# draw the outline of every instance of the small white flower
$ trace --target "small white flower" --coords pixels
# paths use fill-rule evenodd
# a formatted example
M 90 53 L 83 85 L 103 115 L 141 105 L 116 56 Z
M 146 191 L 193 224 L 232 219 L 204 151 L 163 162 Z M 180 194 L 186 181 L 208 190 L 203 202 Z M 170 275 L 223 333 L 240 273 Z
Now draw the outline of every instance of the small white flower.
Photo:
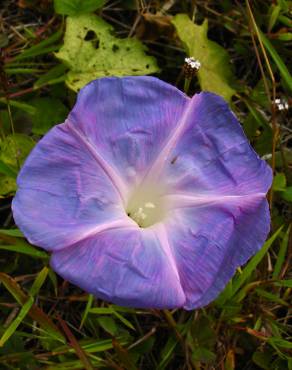
M 272 154 L 269 153 L 264 155 L 260 158 L 263 160 L 270 160 L 272 158 Z
M 289 105 L 287 101 L 284 99 L 276 98 L 278 99 L 274 99 L 276 100 L 274 101 L 276 105 L 278 110 L 280 111 L 284 110 L 288 110 L 289 109 Z
M 185 59 L 185 63 L 193 69 L 199 70 L 201 66 L 201 63 L 193 57 L 186 57 Z

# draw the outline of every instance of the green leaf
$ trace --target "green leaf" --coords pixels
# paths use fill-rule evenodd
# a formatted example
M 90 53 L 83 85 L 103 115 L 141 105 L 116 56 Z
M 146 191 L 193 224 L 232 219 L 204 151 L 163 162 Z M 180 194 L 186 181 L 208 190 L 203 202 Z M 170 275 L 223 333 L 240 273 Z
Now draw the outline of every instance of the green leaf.
M 292 40 L 292 34 L 287 32 L 288 33 L 279 33 L 277 36 L 277 40 L 278 40 L 282 41 L 287 42 Z
M 288 202 L 292 202 L 292 186 L 288 187 L 284 190 L 286 191 L 281 192 L 281 197 Z
M 199 346 L 203 348 L 203 347 L 212 349 L 215 343 L 215 337 L 216 339 L 215 333 L 212 327 L 212 321 L 210 320 L 206 317 L 202 316 L 203 317 L 200 317 L 192 323 L 191 330 L 191 335 L 194 343 Z
M 244 130 L 247 135 L 253 142 L 256 150 L 258 154 L 262 155 L 270 153 L 272 145 L 272 130 L 267 120 L 261 111 L 251 100 L 242 98 L 248 109 L 249 113 L 243 123 Z M 254 98 L 255 96 L 252 90 L 250 98 Z
M 270 102 L 268 97 L 266 93 L 265 85 L 263 79 L 261 79 L 252 90 L 249 94 L 248 96 L 251 100 L 255 102 L 262 107 L 269 109 L 270 105 Z M 267 85 L 268 83 L 269 88 L 272 88 L 272 84 L 271 84 L 270 80 L 267 80 Z
M 12 177 L 5 175 L 1 175 L 0 173 L 0 196 L 7 196 L 7 195 L 15 193 L 16 189 L 16 181 Z
M 58 14 L 67 15 L 71 16 L 94 12 L 96 10 L 100 8 L 105 4 L 106 0 L 54 0 L 54 4 L 55 12 Z
M 253 353 L 252 359 L 255 364 L 261 368 L 266 370 L 270 370 L 271 369 L 272 355 L 271 353 L 267 351 L 265 352 L 260 352 L 258 351 Z
M 269 337 L 268 343 L 269 343 L 274 347 L 278 347 L 286 349 L 292 349 L 292 342 L 290 341 L 285 340 L 280 338 L 272 337 L 270 339 Z
M 286 186 L 286 178 L 284 173 L 278 173 L 274 176 L 273 183 L 273 190 L 276 191 L 281 191 L 285 190 Z
M 22 134 L 17 133 L 17 134 L 7 136 L 0 144 L 0 160 L 6 165 L 17 169 L 18 164 L 22 164 L 36 143 L 28 135 Z
M 216 358 L 216 357 L 215 353 L 206 348 L 200 347 L 195 349 L 192 352 L 192 358 L 194 362 L 202 362 L 206 364 L 209 364 L 214 362 Z
M 17 171 L 13 168 L 6 164 L 1 160 L 0 161 L 0 173 L 12 178 L 16 178 L 17 174 Z
M 19 168 L 22 164 L 29 153 L 35 144 L 31 138 L 26 135 L 22 134 L 14 134 L 6 137 L 0 144 L 0 195 L 5 195 L 14 192 L 16 189 L 16 182 L 15 178 Z
M 278 20 L 279 21 L 286 26 L 288 26 L 290 29 L 291 25 L 291 18 L 288 17 L 283 15 L 279 15 Z
M 109 316 L 100 316 L 102 317 L 98 317 L 97 320 L 99 324 L 105 331 L 109 333 L 113 336 L 117 335 L 118 331 L 118 327 L 113 318 Z
M 231 85 L 233 81 L 233 75 L 230 66 L 230 59 L 226 50 L 221 46 L 215 42 L 208 39 L 207 33 L 208 31 L 208 21 L 205 19 L 202 25 L 198 25 L 192 22 L 186 14 L 179 14 L 174 17 L 172 21 L 177 31 L 179 37 L 183 43 L 189 56 L 192 56 L 200 61 L 201 67 L 198 72 L 198 77 L 201 89 L 213 92 L 218 94 L 225 98 L 229 102 L 235 91 Z
M 113 315 L 117 317 L 123 324 L 132 330 L 136 331 L 135 330 L 135 329 L 133 325 L 126 319 L 120 314 L 114 310 L 113 311 Z
M 272 4 L 270 8 L 270 12 L 268 25 L 268 32 L 270 33 L 275 25 L 276 23 L 281 10 L 281 6 L 279 5 Z
M 113 27 L 97 16 L 88 14 L 74 17 L 68 17 L 67 22 L 64 40 L 64 44 L 56 56 L 64 62 L 70 69 L 67 75 L 66 82 L 69 87 L 75 91 L 77 91 L 85 85 L 94 79 L 106 76 L 144 75 L 159 71 L 155 59 L 145 54 L 146 47 L 139 41 L 132 38 L 120 39 L 113 36 Z
M 29 103 L 36 108 L 35 114 L 31 116 L 33 125 L 32 132 L 36 134 L 43 135 L 56 124 L 63 123 L 68 114 L 68 110 L 60 100 L 54 98 L 43 97 L 34 99 Z

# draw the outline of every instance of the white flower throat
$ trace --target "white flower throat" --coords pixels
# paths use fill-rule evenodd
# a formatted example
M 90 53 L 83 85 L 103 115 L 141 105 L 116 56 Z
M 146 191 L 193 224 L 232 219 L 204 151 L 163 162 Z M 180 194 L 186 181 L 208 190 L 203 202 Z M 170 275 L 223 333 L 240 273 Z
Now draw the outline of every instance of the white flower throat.
M 161 189 L 157 189 L 157 186 L 151 185 L 143 185 L 134 191 L 130 197 L 126 210 L 128 216 L 132 219 L 142 228 L 146 228 L 151 226 L 163 220 L 166 214 L 165 205 L 163 199 L 161 195 L 162 194 Z

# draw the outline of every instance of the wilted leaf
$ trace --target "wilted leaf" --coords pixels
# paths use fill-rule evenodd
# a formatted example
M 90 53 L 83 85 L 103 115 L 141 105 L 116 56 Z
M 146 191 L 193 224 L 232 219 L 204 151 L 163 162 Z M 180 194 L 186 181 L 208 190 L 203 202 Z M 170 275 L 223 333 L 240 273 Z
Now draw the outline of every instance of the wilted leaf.
M 154 58 L 146 55 L 145 52 L 146 48 L 137 40 L 132 38 L 120 39 L 113 36 L 113 27 L 97 16 L 88 14 L 74 17 L 68 17 L 64 40 L 64 44 L 56 56 L 67 64 L 70 69 L 67 75 L 66 83 L 72 90 L 77 91 L 89 82 L 99 77 L 110 76 L 143 75 L 153 73 L 159 70 Z
M 227 354 L 226 356 L 225 363 L 225 370 L 234 370 L 235 368 L 235 354 L 233 349 L 230 349 Z
M 228 102 L 236 91 L 231 86 L 233 79 L 233 75 L 230 66 L 230 59 L 226 50 L 221 46 L 215 42 L 208 39 L 207 33 L 208 31 L 208 21 L 205 19 L 202 25 L 198 25 L 192 22 L 186 14 L 179 14 L 174 17 L 172 22 L 176 28 L 179 37 L 183 43 L 189 56 L 192 56 L 200 61 L 201 67 L 198 72 L 198 78 L 200 83 L 201 89 L 213 92 L 218 94 L 225 98 Z
M 56 14 L 70 15 L 70 16 L 93 12 L 99 8 L 100 8 L 105 4 L 106 0 L 54 0 L 54 6 Z

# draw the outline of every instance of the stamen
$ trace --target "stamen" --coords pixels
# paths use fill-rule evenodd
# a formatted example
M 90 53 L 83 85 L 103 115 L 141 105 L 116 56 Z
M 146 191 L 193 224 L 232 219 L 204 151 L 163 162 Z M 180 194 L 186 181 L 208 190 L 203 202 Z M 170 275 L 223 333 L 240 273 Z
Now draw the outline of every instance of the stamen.
M 149 227 L 156 223 L 161 222 L 165 215 L 165 206 L 161 196 L 161 192 L 158 191 L 157 186 L 152 185 L 144 186 L 139 188 L 135 190 L 129 200 L 127 208 L 127 212 L 128 216 L 134 220 L 141 228 Z

